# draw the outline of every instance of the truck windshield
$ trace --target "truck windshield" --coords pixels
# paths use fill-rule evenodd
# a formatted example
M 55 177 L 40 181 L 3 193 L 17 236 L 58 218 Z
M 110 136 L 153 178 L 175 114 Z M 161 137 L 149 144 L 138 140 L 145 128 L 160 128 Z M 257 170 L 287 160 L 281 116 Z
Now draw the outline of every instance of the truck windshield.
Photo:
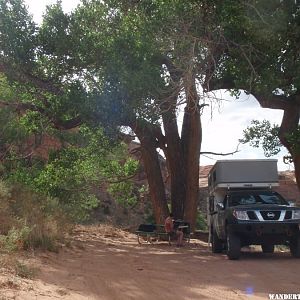
M 267 191 L 250 191 L 246 192 L 239 192 L 233 193 L 229 195 L 229 200 L 228 202 L 229 206 L 245 205 L 264 204 L 288 205 L 288 202 L 279 194 L 275 192 Z

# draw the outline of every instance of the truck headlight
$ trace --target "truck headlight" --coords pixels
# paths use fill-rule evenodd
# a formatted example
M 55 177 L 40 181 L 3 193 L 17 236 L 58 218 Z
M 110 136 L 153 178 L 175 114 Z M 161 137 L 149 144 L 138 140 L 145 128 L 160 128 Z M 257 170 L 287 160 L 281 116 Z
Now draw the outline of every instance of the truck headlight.
M 300 210 L 293 210 L 292 213 L 292 219 L 300 219 Z
M 234 215 L 236 219 L 241 220 L 249 220 L 249 219 L 248 215 L 246 211 L 234 210 L 233 212 L 233 216 Z

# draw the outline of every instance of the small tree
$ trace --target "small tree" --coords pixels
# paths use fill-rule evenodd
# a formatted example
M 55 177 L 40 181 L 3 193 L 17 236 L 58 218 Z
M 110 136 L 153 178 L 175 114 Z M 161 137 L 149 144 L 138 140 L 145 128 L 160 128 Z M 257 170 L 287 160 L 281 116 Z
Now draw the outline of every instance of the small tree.
M 278 154 L 283 146 L 279 138 L 280 126 L 276 124 L 271 125 L 270 121 L 265 120 L 261 121 L 255 120 L 251 120 L 251 126 L 247 127 L 243 132 L 243 138 L 239 141 L 244 144 L 249 142 L 252 147 L 258 148 L 261 147 L 264 151 L 265 156 L 268 157 Z M 290 144 L 294 154 L 300 152 L 299 144 L 300 146 L 300 128 L 298 127 L 296 131 L 291 134 L 287 135 L 286 138 Z M 284 162 L 289 163 L 293 162 L 292 153 L 290 155 L 284 157 Z

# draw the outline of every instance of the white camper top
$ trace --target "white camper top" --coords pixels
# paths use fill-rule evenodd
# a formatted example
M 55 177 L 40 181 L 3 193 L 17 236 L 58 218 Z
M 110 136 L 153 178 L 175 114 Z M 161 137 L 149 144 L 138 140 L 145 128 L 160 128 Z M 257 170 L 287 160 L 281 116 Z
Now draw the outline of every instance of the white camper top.
M 237 159 L 235 160 L 218 160 L 212 168 L 209 174 L 208 179 L 208 185 L 210 190 L 218 188 L 263 188 L 265 187 L 270 188 L 274 186 L 278 186 L 278 182 L 277 159 Z

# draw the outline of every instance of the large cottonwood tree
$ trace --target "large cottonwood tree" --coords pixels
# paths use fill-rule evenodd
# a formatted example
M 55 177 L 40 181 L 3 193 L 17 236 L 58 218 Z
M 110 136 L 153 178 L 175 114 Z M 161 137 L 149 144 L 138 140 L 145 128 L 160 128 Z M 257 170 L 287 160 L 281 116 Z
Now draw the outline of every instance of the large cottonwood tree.
M 85 1 L 70 15 L 64 14 L 59 4 L 49 8 L 40 27 L 35 27 L 20 0 L 7 0 L 2 3 L 2 15 L 6 21 L 2 23 L 1 33 L 5 38 L 2 43 L 1 70 L 12 80 L 27 89 L 32 98 L 28 101 L 18 102 L 19 108 L 32 109 L 46 115 L 57 128 L 69 128 L 85 122 L 95 125 L 129 126 L 139 139 L 141 144 L 141 151 L 149 184 L 149 189 L 156 221 L 161 223 L 168 213 L 166 191 L 160 169 L 157 148 L 161 149 L 165 155 L 171 180 L 171 207 L 176 218 L 183 218 L 195 224 L 198 197 L 199 159 L 201 140 L 201 131 L 200 112 L 205 100 L 200 99 L 197 84 L 202 85 L 211 74 L 216 56 L 220 54 L 219 28 L 214 22 L 214 7 L 203 1 L 191 1 L 187 3 L 180 1 Z M 185 111 L 181 133 L 179 133 L 177 118 L 179 106 Z
M 18 108 L 32 109 L 43 114 L 58 128 L 70 128 L 84 122 L 94 126 L 104 126 L 112 130 L 119 129 L 123 126 L 130 127 L 141 142 L 141 151 L 149 184 L 149 190 L 156 222 L 161 222 L 168 213 L 166 190 L 160 170 L 157 149 L 161 148 L 166 158 L 171 181 L 171 207 L 176 218 L 184 218 L 194 226 L 198 199 L 199 157 L 202 137 L 200 116 L 206 102 L 204 93 L 219 89 L 246 90 L 254 94 L 263 106 L 284 105 L 286 116 L 282 128 L 289 128 L 292 120 L 297 121 L 299 110 L 294 109 L 293 99 L 295 82 L 282 84 L 290 75 L 279 81 L 281 68 L 287 68 L 287 73 L 291 73 L 291 61 L 297 58 L 296 40 L 293 35 L 284 35 L 289 32 L 279 29 L 271 36 L 272 48 L 268 39 L 269 29 L 265 32 L 258 31 L 261 22 L 269 22 L 260 11 L 264 9 L 265 1 L 170 1 L 157 0 L 145 1 L 97 0 L 85 1 L 73 12 L 67 16 L 58 4 L 48 9 L 41 26 L 37 27 L 31 20 L 20 0 L 2 0 L 1 5 L 1 44 L 0 71 L 5 73 L 11 80 L 27 91 L 30 96 L 13 104 Z M 285 11 L 285 7 L 280 6 L 281 1 L 274 1 L 274 5 L 270 6 L 270 22 L 275 20 L 275 16 Z M 178 111 L 183 110 L 183 125 L 180 133 L 177 122 Z M 288 99 L 282 105 L 282 95 L 274 95 L 273 90 L 280 88 Z M 294 26 L 295 21 L 288 10 L 289 21 L 288 26 Z M 289 7 L 298 19 L 298 12 L 291 4 Z M 291 60 L 282 59 L 288 52 Z M 279 31 L 280 40 L 276 40 Z

